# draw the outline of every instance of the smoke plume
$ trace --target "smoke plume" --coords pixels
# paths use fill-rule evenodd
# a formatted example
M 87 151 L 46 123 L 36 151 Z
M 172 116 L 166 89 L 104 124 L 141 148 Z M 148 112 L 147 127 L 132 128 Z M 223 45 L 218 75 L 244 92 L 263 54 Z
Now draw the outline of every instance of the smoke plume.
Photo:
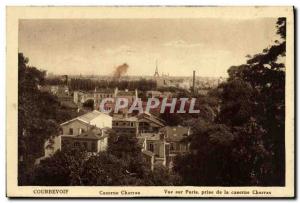
M 120 79 L 120 77 L 122 77 L 127 71 L 129 67 L 125 62 L 124 64 L 117 66 L 114 71 L 113 76 L 115 79 Z

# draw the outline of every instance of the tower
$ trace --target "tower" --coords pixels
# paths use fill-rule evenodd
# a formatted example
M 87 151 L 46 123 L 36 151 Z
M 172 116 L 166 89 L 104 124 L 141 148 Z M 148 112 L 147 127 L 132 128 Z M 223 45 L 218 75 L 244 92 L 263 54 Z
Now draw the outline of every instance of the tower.
M 154 77 L 159 77 L 158 69 L 157 60 L 156 62 L 156 67 Z

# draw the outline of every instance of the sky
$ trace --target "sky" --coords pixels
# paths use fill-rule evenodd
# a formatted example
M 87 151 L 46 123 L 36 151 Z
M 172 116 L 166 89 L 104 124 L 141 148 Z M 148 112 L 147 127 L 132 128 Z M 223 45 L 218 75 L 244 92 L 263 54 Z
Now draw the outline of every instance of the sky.
M 117 66 L 126 63 L 130 66 L 126 75 L 154 75 L 157 60 L 159 73 L 169 74 L 171 76 L 190 76 L 195 69 L 198 76 L 209 77 L 213 76 L 220 77 L 226 77 L 229 66 L 244 64 L 246 60 L 246 55 L 259 53 L 265 48 L 271 45 L 276 38 L 276 18 L 236 19 L 203 18 L 197 19 L 45 19 L 39 20 L 35 19 L 19 20 L 19 51 L 30 59 L 28 64 L 55 74 L 78 74 L 111 75 Z

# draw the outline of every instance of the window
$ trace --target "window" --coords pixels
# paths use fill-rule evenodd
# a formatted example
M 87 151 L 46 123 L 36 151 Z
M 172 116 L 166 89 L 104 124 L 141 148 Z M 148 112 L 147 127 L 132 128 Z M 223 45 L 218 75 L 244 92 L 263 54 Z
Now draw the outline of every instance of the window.
M 84 145 L 84 149 L 87 149 L 87 142 L 84 142 L 83 145 Z
M 154 147 L 153 143 L 150 143 L 149 146 L 149 151 L 154 152 Z
M 78 142 L 74 142 L 74 147 L 79 147 L 80 145 L 80 143 Z
M 91 146 L 92 146 L 92 150 L 93 152 L 97 152 L 97 150 L 96 143 L 94 141 Z
M 73 135 L 73 128 L 70 128 L 69 130 L 69 134 L 72 135 Z
M 174 148 L 174 143 L 170 143 L 170 150 L 172 150 L 173 152 Z

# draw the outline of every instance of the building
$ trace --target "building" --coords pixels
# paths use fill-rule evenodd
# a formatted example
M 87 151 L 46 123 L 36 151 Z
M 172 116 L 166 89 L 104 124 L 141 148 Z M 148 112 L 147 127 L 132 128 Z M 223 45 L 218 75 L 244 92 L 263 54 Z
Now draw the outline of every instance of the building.
M 112 128 L 114 132 L 118 135 L 124 135 L 137 136 L 137 135 L 139 131 L 139 125 L 137 117 L 132 116 L 128 117 L 127 114 L 122 115 L 118 114 L 114 114 L 113 120 L 112 123 Z
M 136 88 L 134 91 L 129 91 L 128 89 L 122 90 L 117 89 L 119 88 L 115 88 L 114 98 L 116 99 L 119 98 L 123 98 L 127 99 L 129 104 L 132 104 L 134 100 L 138 99 L 138 92 Z
M 190 129 L 190 127 L 176 126 L 175 127 L 171 126 L 167 126 L 161 129 L 160 130 L 160 134 L 161 132 L 164 136 L 166 142 L 170 144 L 169 153 L 169 168 L 172 168 L 174 159 L 177 155 L 182 154 L 188 153 L 190 150 L 190 144 L 188 140 L 187 139 L 191 134 L 192 133 Z
M 146 161 L 151 169 L 152 170 L 158 165 L 162 165 L 168 167 L 169 163 L 169 143 L 165 142 L 164 135 L 160 133 L 141 133 L 139 137 L 138 138 L 140 145 L 141 143 L 142 150 L 142 154 L 143 154 Z
M 170 154 L 180 154 L 185 153 L 189 151 L 189 143 L 185 141 L 187 137 L 188 137 L 192 134 L 191 133 L 190 127 L 176 126 L 175 127 L 171 126 L 167 126 L 159 130 L 163 135 L 164 133 L 164 137 L 167 142 L 170 143 Z
M 184 154 L 189 152 L 189 142 L 186 138 L 191 135 L 190 128 L 186 127 L 179 126 L 175 127 L 167 126 L 160 129 L 159 133 L 140 133 L 140 136 L 138 138 L 142 148 L 142 152 L 149 166 L 153 170 L 156 165 L 162 165 L 172 170 L 175 157 L 180 154 Z
M 73 95 L 73 99 L 76 104 L 81 105 L 84 103 L 89 100 L 93 100 L 94 104 L 94 108 L 97 109 L 99 108 L 101 101 L 105 98 L 113 98 L 115 97 L 115 93 L 113 89 L 102 89 L 98 90 L 96 89 L 93 91 L 87 91 L 89 92 L 81 91 L 74 91 Z
M 91 127 L 89 130 L 80 134 L 75 136 L 69 135 L 62 135 L 61 138 L 61 149 L 63 149 L 71 147 L 78 147 L 83 149 L 90 153 L 96 153 L 107 150 L 108 140 L 108 129 L 106 128 L 102 128 L 102 129 L 95 127 Z
M 35 163 L 39 164 L 40 160 L 51 156 L 58 150 L 62 150 L 62 144 L 65 148 L 67 143 L 71 143 L 70 147 L 83 145 L 87 151 L 92 152 L 97 152 L 101 151 L 106 150 L 107 144 L 107 135 L 108 129 L 112 129 L 112 117 L 108 115 L 95 110 L 65 122 L 61 124 L 60 135 L 51 137 L 47 140 L 44 145 L 44 149 L 45 153 L 43 157 L 38 158 Z
M 152 114 L 146 112 L 139 115 L 138 116 L 138 121 L 139 125 L 138 125 L 140 134 L 141 133 L 158 133 L 160 128 L 164 127 L 165 126 L 165 122 Z
M 44 92 L 48 92 L 59 97 L 60 96 L 69 96 L 70 94 L 69 89 L 67 85 L 45 85 L 43 86 L 39 86 L 39 89 Z
M 105 110 L 113 110 L 115 105 L 115 101 L 119 98 L 125 98 L 128 100 L 129 106 L 132 104 L 135 99 L 138 99 L 138 90 L 130 91 L 127 89 L 123 90 L 119 90 L 118 88 L 113 89 L 103 89 L 99 90 L 95 89 L 96 90 L 88 92 L 80 91 L 74 91 L 73 98 L 73 100 L 77 105 L 82 106 L 82 104 L 91 99 L 94 103 L 94 109 L 99 109 L 101 103 L 103 99 L 108 98 L 112 98 L 114 102 L 106 102 L 104 106 Z M 121 108 L 121 113 L 125 113 L 122 111 L 127 111 Z
M 112 117 L 107 114 L 95 110 L 93 111 L 88 113 L 70 120 L 61 124 L 61 134 L 64 135 L 75 135 L 75 136 L 87 131 L 93 126 L 100 128 L 100 129 L 105 128 L 112 128 Z
M 146 92 L 146 96 L 149 98 L 150 97 L 155 98 L 159 98 L 163 96 L 162 92 L 160 91 L 150 90 Z
M 156 81 L 157 87 L 163 87 L 170 86 L 171 83 L 169 79 L 169 75 L 163 75 L 165 74 L 160 75 L 158 71 L 158 66 L 156 61 L 156 67 L 155 72 L 153 76 L 153 80 Z
M 146 96 L 149 98 L 172 98 L 172 94 L 173 95 L 171 92 L 167 91 L 162 91 L 164 92 L 154 90 L 150 90 L 146 92 Z

